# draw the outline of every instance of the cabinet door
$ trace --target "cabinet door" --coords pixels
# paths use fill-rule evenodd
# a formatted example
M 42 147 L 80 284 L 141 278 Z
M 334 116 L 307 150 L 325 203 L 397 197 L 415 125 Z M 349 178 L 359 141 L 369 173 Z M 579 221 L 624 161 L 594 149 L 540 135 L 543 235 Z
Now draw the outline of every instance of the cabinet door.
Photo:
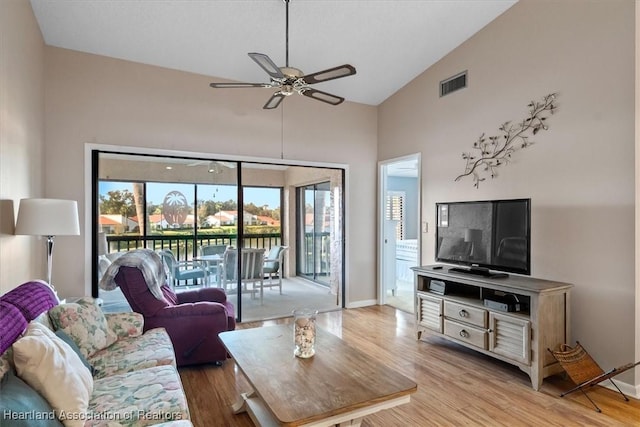
M 530 321 L 494 312 L 489 312 L 489 327 L 490 331 L 489 340 L 489 349 L 490 351 L 518 362 L 529 365 L 531 358 L 530 329 Z
M 417 296 L 418 300 L 417 301 L 418 307 L 417 320 L 419 325 L 426 328 L 437 332 L 442 333 L 443 329 L 442 322 L 442 305 L 443 303 L 441 298 L 433 297 L 427 295 L 419 294 Z

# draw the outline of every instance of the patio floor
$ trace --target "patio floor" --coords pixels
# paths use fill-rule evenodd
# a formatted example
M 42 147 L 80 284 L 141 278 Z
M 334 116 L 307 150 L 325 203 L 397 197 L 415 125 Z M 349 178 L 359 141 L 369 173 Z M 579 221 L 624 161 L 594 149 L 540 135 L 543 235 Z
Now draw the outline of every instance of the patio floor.
M 243 294 L 242 301 L 242 321 L 265 320 L 290 316 L 294 308 L 308 307 L 323 312 L 340 309 L 337 299 L 337 295 L 330 294 L 328 288 L 299 277 L 283 278 L 283 286 L 282 295 L 280 295 L 277 287 L 264 289 L 263 305 L 258 296 L 253 300 L 249 294 Z M 118 288 L 112 291 L 100 291 L 100 296 L 103 300 L 102 310 L 106 312 L 121 312 L 132 311 L 121 291 Z M 237 308 L 237 294 L 228 294 L 228 298 Z M 192 287 L 176 288 L 177 293 L 189 289 L 196 289 Z

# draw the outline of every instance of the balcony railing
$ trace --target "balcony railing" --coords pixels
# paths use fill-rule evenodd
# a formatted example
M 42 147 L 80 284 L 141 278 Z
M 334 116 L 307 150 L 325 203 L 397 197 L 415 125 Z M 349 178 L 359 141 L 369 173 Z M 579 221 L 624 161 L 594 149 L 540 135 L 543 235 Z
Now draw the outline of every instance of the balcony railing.
M 190 260 L 195 255 L 197 255 L 197 247 L 205 245 L 220 245 L 237 246 L 237 235 L 233 234 L 208 234 L 195 237 L 192 235 L 180 235 L 162 236 L 158 235 L 142 236 L 127 236 L 107 235 L 107 241 L 108 253 L 120 252 L 124 252 L 142 248 L 146 248 L 154 250 L 169 249 L 173 252 L 178 261 Z M 246 235 L 243 239 L 243 247 L 252 248 L 263 248 L 269 251 L 272 246 L 281 245 L 281 237 L 280 233 L 271 233 L 267 234 L 254 234 Z

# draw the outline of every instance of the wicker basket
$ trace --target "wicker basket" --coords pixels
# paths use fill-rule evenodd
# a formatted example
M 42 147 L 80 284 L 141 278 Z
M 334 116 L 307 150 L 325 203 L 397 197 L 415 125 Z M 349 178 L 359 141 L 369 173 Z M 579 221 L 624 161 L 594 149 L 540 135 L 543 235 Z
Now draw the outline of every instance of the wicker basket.
M 573 382 L 578 385 L 598 377 L 605 373 L 585 349 L 581 345 L 578 341 L 574 348 L 566 344 L 560 344 L 560 351 L 550 351 L 558 362 L 559 362 Z

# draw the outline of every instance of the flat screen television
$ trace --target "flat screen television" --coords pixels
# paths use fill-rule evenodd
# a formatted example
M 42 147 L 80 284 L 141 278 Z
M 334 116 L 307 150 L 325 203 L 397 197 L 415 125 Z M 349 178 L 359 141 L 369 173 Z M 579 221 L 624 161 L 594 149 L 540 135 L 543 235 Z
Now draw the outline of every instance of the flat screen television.
M 475 274 L 491 277 L 505 277 L 507 272 L 530 275 L 530 199 L 512 199 L 508 200 L 474 201 L 470 202 L 450 202 L 436 203 L 437 224 L 436 231 L 436 261 L 464 266 L 450 269 L 456 272 Z

